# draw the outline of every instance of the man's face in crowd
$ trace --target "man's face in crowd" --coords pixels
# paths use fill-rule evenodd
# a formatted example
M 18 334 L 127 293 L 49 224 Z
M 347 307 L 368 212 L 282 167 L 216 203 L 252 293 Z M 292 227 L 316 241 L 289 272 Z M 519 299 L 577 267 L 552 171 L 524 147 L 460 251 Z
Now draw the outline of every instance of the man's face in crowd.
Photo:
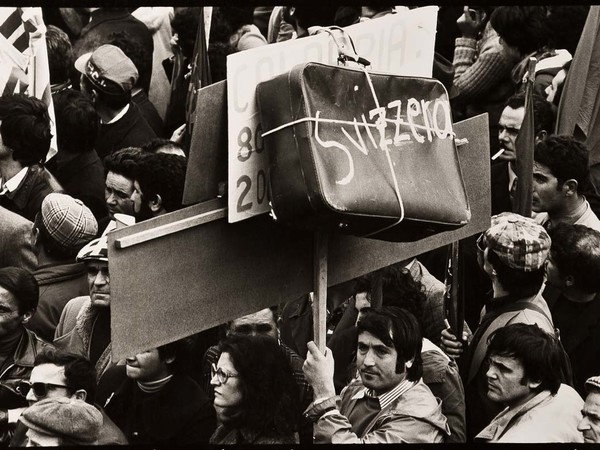
M 374 390 L 378 396 L 388 391 L 403 381 L 406 376 L 406 372 L 396 373 L 396 367 L 398 355 L 395 348 L 386 346 L 382 341 L 368 332 L 364 331 L 359 334 L 357 350 L 357 367 L 359 371 L 362 382 L 366 387 Z
M 516 109 L 507 106 L 503 111 L 499 120 L 499 136 L 498 136 L 500 148 L 505 150 L 497 159 L 511 161 L 516 160 L 516 148 L 515 143 L 525 115 L 525 108 L 521 107 Z
M 0 339 L 9 336 L 19 328 L 23 322 L 25 316 L 19 313 L 17 300 L 13 293 L 0 286 Z
M 86 261 L 88 276 L 88 284 L 92 305 L 96 307 L 106 307 L 110 306 L 110 279 L 108 265 L 108 261 L 92 260 L 90 261 Z
M 559 271 L 556 265 L 551 251 L 547 258 L 545 267 L 546 279 L 546 284 L 560 289 L 564 288 L 565 284 Z
M 134 215 L 134 209 L 133 202 L 131 199 L 134 189 L 134 181 L 122 175 L 109 171 L 106 178 L 105 185 L 105 199 L 108 209 L 110 218 L 114 219 L 114 213 L 121 213 L 129 215 Z
M 533 168 L 533 174 L 532 187 L 533 191 L 532 198 L 532 210 L 535 212 L 560 212 L 564 207 L 565 197 L 563 192 L 564 184 L 559 188 L 558 180 L 552 173 L 549 168 L 534 161 Z
M 592 392 L 587 395 L 582 412 L 583 417 L 577 428 L 583 435 L 585 443 L 600 443 L 600 393 L 596 392 Z
M 231 322 L 229 329 L 229 334 L 244 335 L 259 335 L 270 336 L 274 338 L 278 338 L 278 329 L 272 309 L 267 308 L 255 313 L 239 318 Z
M 30 389 L 26 397 L 26 398 L 30 405 L 47 398 L 71 397 L 74 396 L 66 386 L 67 382 L 64 371 L 64 367 L 55 365 L 55 364 L 46 363 L 35 366 L 32 370 L 30 377 L 30 383 L 42 383 L 51 384 L 47 386 L 47 393 L 44 397 L 39 397 L 34 393 L 34 389 Z
M 524 403 L 536 394 L 533 390 L 540 384 L 530 382 L 525 376 L 523 365 L 519 359 L 509 356 L 496 355 L 492 354 L 489 358 L 489 367 L 486 374 L 488 385 L 488 390 L 487 395 L 489 399 L 507 406 L 514 407 Z
M 148 382 L 160 380 L 168 376 L 170 372 L 167 365 L 167 361 L 161 361 L 158 349 L 156 348 L 141 353 L 126 359 L 126 374 L 129 378 L 144 382 Z
M 368 292 L 360 292 L 355 295 L 355 307 L 358 313 L 356 322 L 360 321 L 364 317 L 371 307 L 371 303 L 368 296 Z
M 133 184 L 134 187 L 131 199 L 133 203 L 133 211 L 137 222 L 149 219 L 154 217 L 153 213 L 148 204 L 148 202 L 142 191 L 140 185 L 136 179 Z

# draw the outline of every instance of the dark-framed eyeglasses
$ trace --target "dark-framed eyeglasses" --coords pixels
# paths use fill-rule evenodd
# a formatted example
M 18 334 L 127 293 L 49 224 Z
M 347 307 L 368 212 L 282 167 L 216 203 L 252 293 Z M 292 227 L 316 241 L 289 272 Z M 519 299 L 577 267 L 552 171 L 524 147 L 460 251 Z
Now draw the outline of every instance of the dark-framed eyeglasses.
M 217 378 L 221 384 L 225 384 L 229 378 L 235 378 L 240 376 L 237 374 L 232 374 L 224 371 L 220 368 L 217 368 L 216 364 L 214 362 L 211 366 L 211 379 L 215 377 L 216 374 Z
M 66 385 L 62 385 L 51 383 L 36 382 L 32 383 L 28 381 L 22 380 L 18 385 L 16 389 L 18 393 L 24 397 L 26 397 L 31 389 L 37 398 L 42 398 L 46 397 L 51 387 L 61 387 L 69 389 L 70 387 Z
M 476 242 L 477 248 L 479 251 L 483 253 L 487 247 L 487 245 L 485 241 L 485 236 L 483 232 L 479 237 Z

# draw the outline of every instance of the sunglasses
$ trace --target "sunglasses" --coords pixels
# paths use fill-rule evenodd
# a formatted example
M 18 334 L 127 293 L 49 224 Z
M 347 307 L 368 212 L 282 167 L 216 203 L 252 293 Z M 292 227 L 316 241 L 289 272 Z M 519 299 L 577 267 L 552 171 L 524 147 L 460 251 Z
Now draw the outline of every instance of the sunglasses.
M 60 387 L 69 388 L 69 386 L 49 383 L 36 382 L 32 383 L 28 381 L 20 381 L 16 389 L 18 393 L 24 397 L 26 397 L 32 388 L 34 394 L 37 398 L 41 398 L 46 397 L 49 391 L 50 387 Z
M 215 363 L 214 362 L 211 366 L 211 379 L 215 377 L 216 374 L 217 378 L 221 384 L 225 384 L 229 378 L 235 378 L 240 376 L 237 374 L 232 374 L 224 371 L 220 368 L 217 368 Z

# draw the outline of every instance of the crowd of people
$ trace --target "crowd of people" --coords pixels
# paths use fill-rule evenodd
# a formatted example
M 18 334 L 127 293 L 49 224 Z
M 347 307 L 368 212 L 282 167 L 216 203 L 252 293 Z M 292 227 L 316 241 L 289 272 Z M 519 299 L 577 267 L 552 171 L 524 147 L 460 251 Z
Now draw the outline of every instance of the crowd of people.
M 313 343 L 313 298 L 309 294 L 232 320 L 227 324 L 115 361 L 111 353 L 111 279 L 107 234 L 117 227 L 147 220 L 181 209 L 189 154 L 185 106 L 202 9 L 195 7 L 86 8 L 43 8 L 58 152 L 46 162 L 53 137 L 47 103 L 25 94 L 3 94 L 0 104 L 0 446 L 108 445 L 289 444 L 335 443 L 600 442 L 600 198 L 590 170 L 587 146 L 570 136 L 553 134 L 562 87 L 585 23 L 589 6 L 446 7 L 440 8 L 433 73 L 447 88 L 455 120 L 489 113 L 492 224 L 485 232 L 462 241 L 466 319 L 459 334 L 445 318 L 445 258 L 433 251 L 328 288 L 326 350 Z M 310 6 L 262 7 L 223 6 L 213 8 L 208 50 L 211 82 L 225 79 L 227 54 L 311 35 L 315 26 L 345 26 L 396 13 L 396 6 L 343 7 L 315 3 Z M 533 102 L 535 133 L 531 218 L 513 213 L 516 184 L 516 141 L 525 116 L 524 77 L 530 55 L 537 57 Z

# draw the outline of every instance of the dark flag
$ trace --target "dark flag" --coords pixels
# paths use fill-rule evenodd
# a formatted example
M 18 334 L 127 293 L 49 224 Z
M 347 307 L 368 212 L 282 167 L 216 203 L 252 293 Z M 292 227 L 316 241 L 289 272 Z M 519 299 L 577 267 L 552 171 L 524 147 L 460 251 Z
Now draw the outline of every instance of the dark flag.
M 536 58 L 529 58 L 528 74 L 526 75 L 525 114 L 520 130 L 515 143 L 516 151 L 516 166 L 517 184 L 514 202 L 514 212 L 526 217 L 531 217 L 532 209 L 532 187 L 533 159 L 535 140 L 535 133 L 533 103 L 533 87 L 535 75 Z
M 586 145 L 590 152 L 589 159 L 590 166 L 600 162 L 600 91 L 600 6 L 591 6 L 589 13 L 564 85 L 559 105 L 555 132 L 559 134 L 569 135 Z
M 195 117 L 195 112 L 197 100 L 197 94 L 199 89 L 212 84 L 210 70 L 207 47 L 207 41 L 205 21 L 205 7 L 201 7 L 200 17 L 195 44 L 193 57 L 191 63 L 191 78 L 188 86 L 188 90 L 186 100 L 186 134 L 184 140 L 184 148 L 189 148 Z

